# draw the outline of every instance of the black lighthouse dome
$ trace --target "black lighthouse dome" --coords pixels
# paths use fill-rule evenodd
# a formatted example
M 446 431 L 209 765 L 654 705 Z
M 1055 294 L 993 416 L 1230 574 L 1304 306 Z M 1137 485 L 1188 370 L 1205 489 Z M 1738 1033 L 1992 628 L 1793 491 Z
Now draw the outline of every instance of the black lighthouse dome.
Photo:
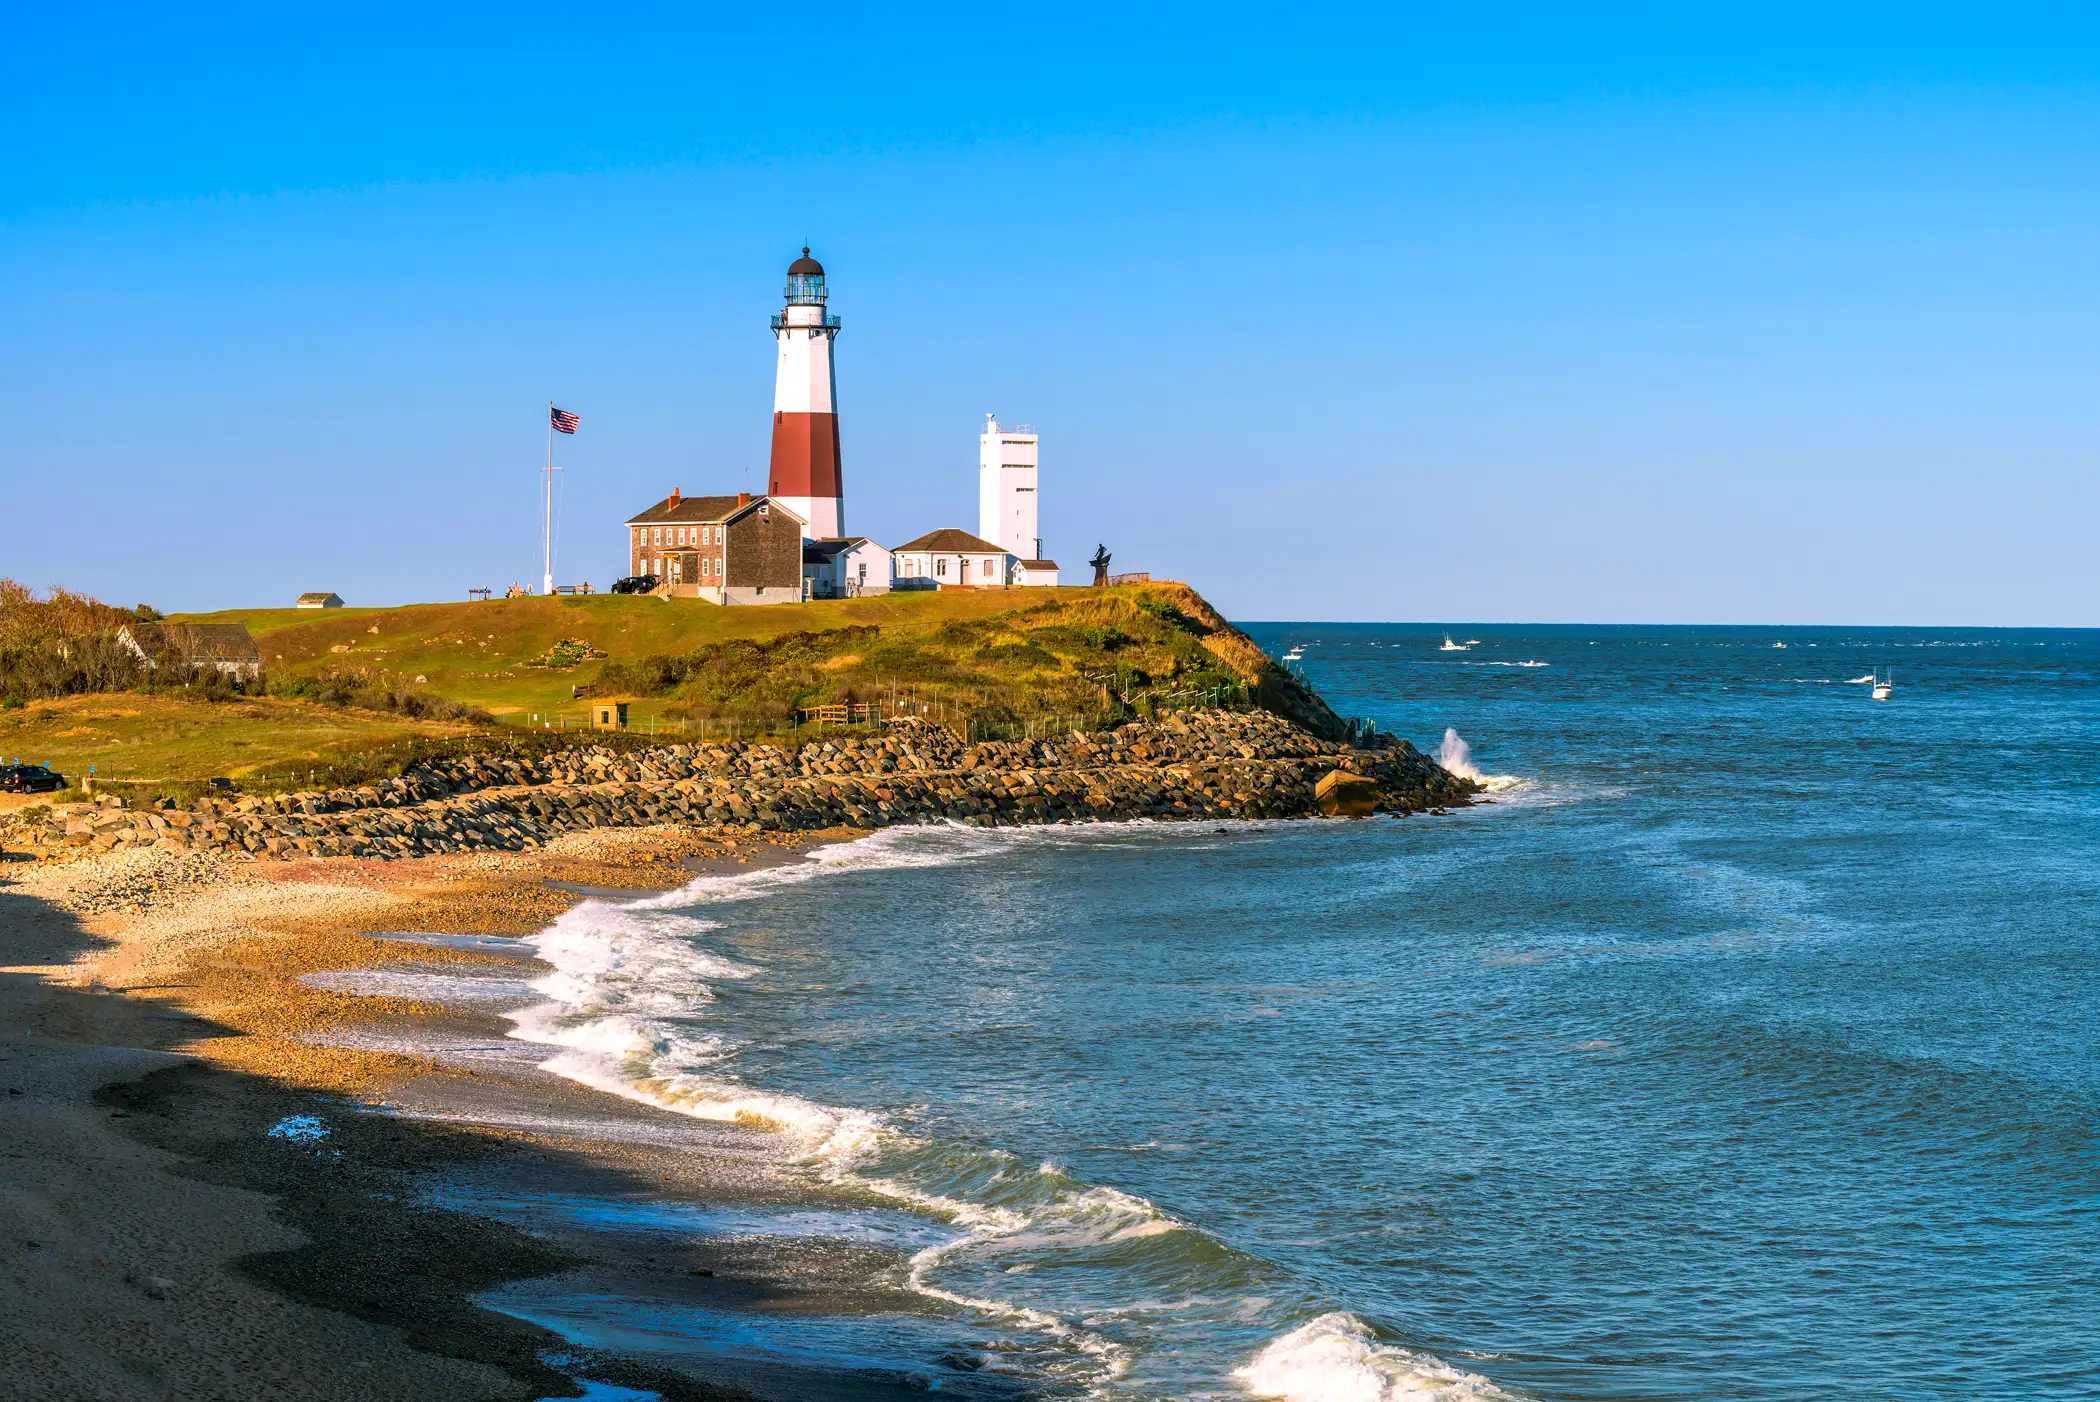
M 809 249 L 805 246 L 800 257 L 790 264 L 786 280 L 786 300 L 789 305 L 822 305 L 826 300 L 826 289 L 824 269 L 820 263 L 809 255 Z

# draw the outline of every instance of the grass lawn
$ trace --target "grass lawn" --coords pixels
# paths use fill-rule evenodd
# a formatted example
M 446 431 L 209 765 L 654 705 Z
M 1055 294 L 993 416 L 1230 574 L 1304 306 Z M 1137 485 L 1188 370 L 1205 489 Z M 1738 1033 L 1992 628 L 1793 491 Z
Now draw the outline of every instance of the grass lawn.
M 1258 679 L 1287 714 L 1332 715 L 1182 585 L 1163 583 L 1122 587 L 912 592 L 849 600 L 743 607 L 620 595 L 538 597 L 369 609 L 254 609 L 177 616 L 177 621 L 241 623 L 257 639 L 273 690 L 298 677 L 351 679 L 359 689 L 424 692 L 481 707 L 512 727 L 536 718 L 568 732 L 587 728 L 591 702 L 572 695 L 613 668 L 654 657 L 686 658 L 716 643 L 768 644 L 798 633 L 831 635 L 768 647 L 715 649 L 672 684 L 661 667 L 630 667 L 607 685 L 640 686 L 650 694 L 597 698 L 629 700 L 629 741 L 690 726 L 776 727 L 812 696 L 930 703 L 927 713 L 1069 723 L 1097 713 L 1116 677 L 1122 686 L 1200 689 Z M 0 757 L 50 762 L 74 777 L 97 765 L 97 779 L 164 784 L 225 776 L 252 792 L 300 786 L 308 770 L 336 770 L 317 781 L 351 785 L 407 758 L 415 743 L 480 734 L 480 743 L 511 743 L 485 724 L 412 720 L 399 714 L 286 698 L 208 702 L 163 694 L 77 696 L 0 714 Z M 880 630 L 854 637 L 835 631 L 857 625 Z
M 268 699 L 209 702 L 172 694 L 87 694 L 32 703 L 22 709 L 0 711 L 0 759 L 49 764 L 77 783 L 94 764 L 96 780 L 153 788 L 215 776 L 256 781 L 274 776 L 303 781 L 305 770 L 343 763 L 369 751 L 405 745 L 408 740 L 451 738 L 477 729 L 457 722 L 424 722 L 384 714 L 299 701 Z M 276 786 L 249 782 L 244 789 Z
M 258 609 L 175 616 L 181 622 L 242 622 L 259 641 L 266 671 L 307 676 L 357 669 L 397 687 L 421 689 L 480 706 L 514 723 L 532 714 L 563 717 L 572 728 L 583 720 L 588 703 L 572 699 L 572 687 L 595 680 L 604 663 L 589 660 L 565 669 L 527 666 L 565 638 L 581 640 L 616 661 L 683 654 L 708 644 L 732 640 L 767 640 L 789 632 L 830 630 L 857 624 L 875 624 L 891 635 L 905 635 L 1063 598 L 1083 598 L 1097 591 L 1076 587 L 1049 589 L 918 592 L 775 606 L 723 607 L 695 600 L 616 595 L 564 596 L 415 605 L 386 609 Z M 666 702 L 643 697 L 630 706 L 630 725 L 645 732 Z

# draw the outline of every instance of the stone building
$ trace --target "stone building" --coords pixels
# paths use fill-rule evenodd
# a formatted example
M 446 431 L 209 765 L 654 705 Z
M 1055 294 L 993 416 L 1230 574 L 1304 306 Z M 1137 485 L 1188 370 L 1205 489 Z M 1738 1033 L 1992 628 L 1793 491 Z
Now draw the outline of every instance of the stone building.
M 675 487 L 669 496 L 629 520 L 631 576 L 656 576 L 658 592 L 670 597 L 700 598 L 724 605 L 797 602 L 803 595 L 803 541 L 806 522 L 771 497 L 750 495 L 686 497 Z

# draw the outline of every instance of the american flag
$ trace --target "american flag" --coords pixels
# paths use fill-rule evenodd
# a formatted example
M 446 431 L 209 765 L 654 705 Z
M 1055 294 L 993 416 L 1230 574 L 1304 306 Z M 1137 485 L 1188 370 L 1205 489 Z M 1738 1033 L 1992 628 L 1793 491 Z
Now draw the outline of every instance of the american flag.
M 554 430 L 566 434 L 575 434 L 580 423 L 579 415 L 550 406 L 550 414 L 551 424 Z

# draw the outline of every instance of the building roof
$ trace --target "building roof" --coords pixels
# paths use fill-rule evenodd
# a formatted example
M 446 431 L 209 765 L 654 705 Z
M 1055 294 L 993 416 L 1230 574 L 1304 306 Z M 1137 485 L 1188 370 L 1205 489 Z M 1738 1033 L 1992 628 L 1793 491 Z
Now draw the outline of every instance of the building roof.
M 772 500 L 765 496 L 754 496 L 744 499 L 739 495 L 693 497 L 669 496 L 627 521 L 630 526 L 664 524 L 710 524 L 727 522 L 747 510 Z M 776 502 L 770 503 L 799 522 L 803 518 Z
M 1059 565 L 1053 560 L 1039 559 L 1037 560 L 1023 560 L 1019 562 L 1022 569 L 1040 569 L 1057 570 Z
M 1003 548 L 960 529 L 942 527 L 903 545 L 893 548 L 893 553 L 912 551 L 935 553 L 977 553 L 1006 554 Z
M 804 541 L 803 558 L 805 564 L 824 563 L 861 545 L 870 543 L 869 538 L 863 537 L 825 538 Z
M 217 661 L 260 664 L 260 648 L 243 624 L 139 623 L 119 631 L 127 634 L 139 651 L 150 658 L 166 653 L 172 653 L 188 662 Z
M 805 245 L 802 250 L 802 256 L 789 265 L 788 274 L 792 276 L 803 275 L 814 276 L 824 276 L 824 270 L 821 264 L 810 256 L 810 249 Z
M 316 604 L 325 606 L 329 600 L 335 600 L 337 604 L 341 603 L 340 597 L 331 591 L 308 591 L 298 596 L 297 605 L 303 605 Z

